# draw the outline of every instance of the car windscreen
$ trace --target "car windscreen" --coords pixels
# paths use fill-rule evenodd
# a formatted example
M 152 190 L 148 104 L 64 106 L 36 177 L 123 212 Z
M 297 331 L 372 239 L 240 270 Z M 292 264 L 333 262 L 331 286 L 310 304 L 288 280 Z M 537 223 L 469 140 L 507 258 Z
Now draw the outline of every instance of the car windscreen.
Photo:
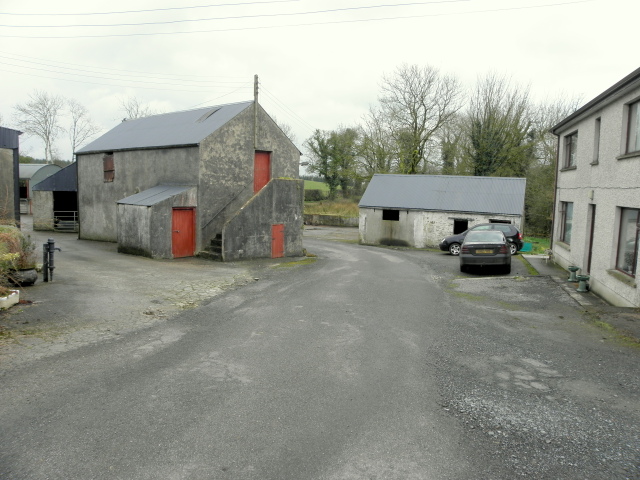
M 469 232 L 465 238 L 464 243 L 479 242 L 489 242 L 493 243 L 504 242 L 504 235 L 499 231 L 474 230 Z

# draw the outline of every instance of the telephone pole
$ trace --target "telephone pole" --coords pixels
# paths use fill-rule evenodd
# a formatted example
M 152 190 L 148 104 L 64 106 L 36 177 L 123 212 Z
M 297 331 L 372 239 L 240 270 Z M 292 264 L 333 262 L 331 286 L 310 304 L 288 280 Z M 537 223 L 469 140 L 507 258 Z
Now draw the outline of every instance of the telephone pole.
M 254 77 L 254 150 L 256 150 L 258 141 L 257 142 L 258 132 L 258 77 L 257 73 Z

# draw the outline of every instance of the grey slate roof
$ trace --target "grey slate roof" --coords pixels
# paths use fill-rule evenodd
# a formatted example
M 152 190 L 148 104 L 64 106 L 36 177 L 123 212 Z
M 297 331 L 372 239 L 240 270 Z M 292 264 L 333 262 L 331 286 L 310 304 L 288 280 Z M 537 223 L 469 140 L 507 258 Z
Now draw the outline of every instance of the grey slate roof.
M 77 164 L 74 162 L 50 176 L 39 182 L 35 186 L 31 187 L 33 191 L 77 191 Z
M 406 210 L 417 210 L 518 215 L 523 215 L 526 182 L 524 178 L 434 175 L 402 175 L 376 174 L 372 178 L 359 204 L 362 208 L 380 208 Z
M 117 202 L 118 204 L 122 204 L 142 206 L 152 206 L 160 202 L 170 198 L 176 195 L 195 187 L 192 185 L 159 185 L 122 199 Z
M 163 148 L 175 146 L 189 146 L 197 145 L 209 135 L 225 124 L 245 109 L 253 105 L 253 101 L 203 108 L 192 110 L 156 115 L 123 122 L 76 152 L 80 154 L 151 148 Z

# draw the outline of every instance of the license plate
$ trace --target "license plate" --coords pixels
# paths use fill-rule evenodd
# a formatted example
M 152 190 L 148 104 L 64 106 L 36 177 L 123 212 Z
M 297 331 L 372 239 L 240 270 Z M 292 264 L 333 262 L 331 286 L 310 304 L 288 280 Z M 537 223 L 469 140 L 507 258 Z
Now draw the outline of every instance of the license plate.
M 477 249 L 476 252 L 478 254 L 492 254 L 493 252 L 493 250 L 491 249 Z

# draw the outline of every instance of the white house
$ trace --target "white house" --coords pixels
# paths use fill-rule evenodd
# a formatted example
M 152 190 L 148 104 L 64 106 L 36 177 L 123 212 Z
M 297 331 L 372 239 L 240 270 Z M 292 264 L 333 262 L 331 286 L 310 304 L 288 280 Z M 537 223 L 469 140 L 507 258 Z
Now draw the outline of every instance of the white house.
M 640 307 L 640 292 L 637 285 L 640 213 L 640 70 L 639 68 L 553 127 L 551 131 L 558 137 L 558 149 L 555 203 L 552 249 L 555 262 L 566 268 L 571 265 L 581 267 L 581 273 L 590 275 L 590 289 L 612 304 L 617 306 Z
M 359 234 L 361 243 L 408 246 L 419 248 L 438 246 L 443 237 L 462 232 L 477 223 L 511 223 L 522 231 L 523 225 L 526 179 L 522 178 L 435 175 L 402 175 L 376 174 L 372 178 L 359 204 Z

